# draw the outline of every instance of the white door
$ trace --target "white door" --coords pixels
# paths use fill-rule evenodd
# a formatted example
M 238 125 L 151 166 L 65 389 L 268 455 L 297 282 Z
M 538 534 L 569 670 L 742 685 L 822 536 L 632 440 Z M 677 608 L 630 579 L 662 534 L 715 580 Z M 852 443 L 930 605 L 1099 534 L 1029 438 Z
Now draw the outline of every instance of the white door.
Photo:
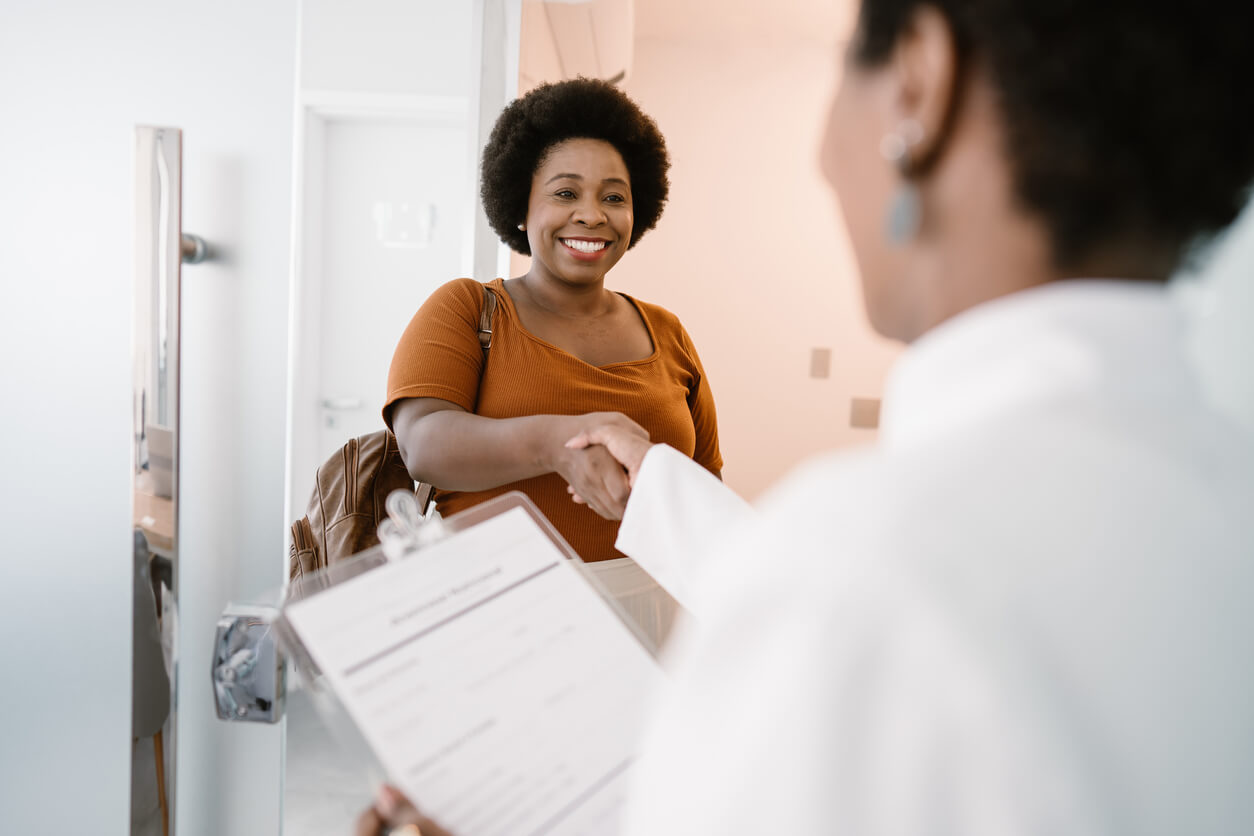
M 461 274 L 466 207 L 473 200 L 474 180 L 466 155 L 467 127 L 465 120 L 446 122 L 418 119 L 330 121 L 325 125 L 323 210 L 321 240 L 321 306 L 318 369 L 318 410 L 309 416 L 318 422 L 318 460 L 328 456 L 349 438 L 380 429 L 387 370 L 396 344 L 411 316 L 435 288 Z

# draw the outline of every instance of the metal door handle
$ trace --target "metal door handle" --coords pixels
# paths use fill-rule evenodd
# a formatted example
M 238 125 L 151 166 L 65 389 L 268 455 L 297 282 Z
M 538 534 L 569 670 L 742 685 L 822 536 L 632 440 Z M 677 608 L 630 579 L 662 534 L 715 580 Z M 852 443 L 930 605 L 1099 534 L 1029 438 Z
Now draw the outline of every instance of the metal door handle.
M 331 410 L 349 410 L 360 409 L 364 407 L 364 402 L 361 398 L 341 397 L 336 398 L 326 398 L 322 400 L 322 407 Z

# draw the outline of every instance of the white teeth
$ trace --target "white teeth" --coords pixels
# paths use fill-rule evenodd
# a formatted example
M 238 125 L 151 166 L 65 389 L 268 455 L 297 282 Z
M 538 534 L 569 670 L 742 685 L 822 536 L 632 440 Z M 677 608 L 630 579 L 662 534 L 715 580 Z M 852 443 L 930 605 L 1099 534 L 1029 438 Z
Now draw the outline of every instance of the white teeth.
M 602 241 L 584 241 L 568 239 L 562 239 L 562 242 L 567 246 L 578 251 L 587 253 L 596 252 L 601 250 L 608 246 L 608 242 Z

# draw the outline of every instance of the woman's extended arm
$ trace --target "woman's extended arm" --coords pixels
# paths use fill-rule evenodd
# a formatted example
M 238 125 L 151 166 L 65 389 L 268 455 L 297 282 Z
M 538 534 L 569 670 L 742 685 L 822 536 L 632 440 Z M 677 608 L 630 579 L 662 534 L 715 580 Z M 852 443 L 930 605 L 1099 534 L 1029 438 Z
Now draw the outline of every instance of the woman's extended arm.
M 627 416 L 612 411 L 579 415 L 538 415 L 504 419 L 480 417 L 450 402 L 434 398 L 413 398 L 397 401 L 391 420 L 401 454 L 412 477 L 446 490 L 471 491 L 483 490 L 553 472 L 565 479 L 596 512 L 610 519 L 620 519 L 629 490 L 624 470 L 602 446 L 579 451 L 565 447 L 565 441 L 593 427 L 608 425 L 647 439 L 647 432 Z

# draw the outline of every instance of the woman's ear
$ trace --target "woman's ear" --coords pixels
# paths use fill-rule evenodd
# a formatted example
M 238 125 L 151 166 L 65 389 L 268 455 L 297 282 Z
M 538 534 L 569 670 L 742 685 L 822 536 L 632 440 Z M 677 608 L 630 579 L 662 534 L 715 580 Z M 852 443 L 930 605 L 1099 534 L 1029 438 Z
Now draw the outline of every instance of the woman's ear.
M 902 167 L 907 174 L 921 173 L 942 153 L 958 103 L 959 57 L 953 31 L 946 17 L 932 5 L 922 5 L 915 10 L 895 45 L 890 63 L 896 86 L 894 107 L 899 124 L 892 129 L 901 135 L 907 146 Z

